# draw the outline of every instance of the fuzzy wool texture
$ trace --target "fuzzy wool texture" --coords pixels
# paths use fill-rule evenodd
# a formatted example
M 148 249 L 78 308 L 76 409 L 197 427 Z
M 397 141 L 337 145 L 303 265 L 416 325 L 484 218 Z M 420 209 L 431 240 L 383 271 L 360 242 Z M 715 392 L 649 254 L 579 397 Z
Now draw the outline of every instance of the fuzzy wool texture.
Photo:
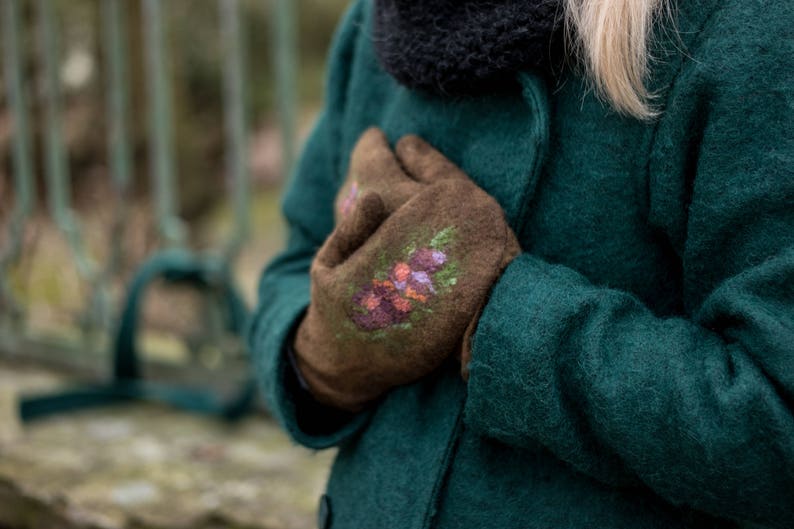
M 403 88 L 381 67 L 372 44 L 372 0 L 357 1 L 338 32 L 331 58 L 326 107 L 308 143 L 283 202 L 290 233 L 288 246 L 265 270 L 249 341 L 270 409 L 296 441 L 313 448 L 340 447 L 328 486 L 333 527 L 588 529 L 794 527 L 794 124 L 791 119 L 794 104 L 794 6 L 782 1 L 683 0 L 678 3 L 680 38 L 663 33 L 650 79 L 664 113 L 657 122 L 647 123 L 621 117 L 598 101 L 574 72 L 554 81 L 529 73 L 519 75 L 522 92 L 454 99 Z M 334 227 L 334 200 L 348 170 L 349 155 L 363 130 L 378 125 L 392 142 L 411 132 L 427 139 L 500 203 L 523 249 L 494 286 L 473 336 L 470 380 L 464 384 L 453 361 L 417 383 L 399 387 L 360 413 L 326 420 L 330 410 L 308 404 L 296 386 L 285 353 L 291 332 L 309 303 L 309 267 L 313 256 Z
M 422 171 L 423 184 L 416 183 L 417 190 L 392 212 L 388 211 L 375 183 L 368 186 L 319 251 L 311 269 L 312 286 L 311 305 L 296 334 L 295 347 L 298 368 L 319 402 L 356 412 L 391 388 L 413 382 L 435 371 L 446 359 L 458 354 L 464 334 L 506 264 L 504 255 L 516 256 L 518 244 L 506 224 L 500 205 L 457 170 L 454 177 L 435 179 L 436 168 L 448 163 L 431 152 L 407 151 L 395 160 L 387 144 L 366 142 L 367 134 L 354 152 L 365 151 L 363 163 L 354 164 L 350 173 L 386 178 L 390 170 L 404 174 L 404 179 L 411 180 L 401 167 Z M 432 252 L 436 251 L 444 258 L 433 262 Z M 446 271 L 447 283 L 439 280 Z
M 530 69 L 550 70 L 559 63 L 562 45 L 562 2 L 556 0 L 375 0 L 373 38 L 378 57 L 385 70 L 405 86 L 450 95 L 474 94 L 515 89 L 515 72 Z

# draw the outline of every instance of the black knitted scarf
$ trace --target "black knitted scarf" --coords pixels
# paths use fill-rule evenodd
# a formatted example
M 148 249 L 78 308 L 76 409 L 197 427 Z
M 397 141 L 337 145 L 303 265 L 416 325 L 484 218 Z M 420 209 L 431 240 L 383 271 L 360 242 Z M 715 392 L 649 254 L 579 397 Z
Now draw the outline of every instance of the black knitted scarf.
M 472 94 L 504 90 L 514 86 L 515 72 L 528 69 L 542 69 L 546 71 L 558 64 L 561 57 L 561 0 L 375 0 L 374 45 L 380 61 L 387 72 L 408 87 L 452 95 Z

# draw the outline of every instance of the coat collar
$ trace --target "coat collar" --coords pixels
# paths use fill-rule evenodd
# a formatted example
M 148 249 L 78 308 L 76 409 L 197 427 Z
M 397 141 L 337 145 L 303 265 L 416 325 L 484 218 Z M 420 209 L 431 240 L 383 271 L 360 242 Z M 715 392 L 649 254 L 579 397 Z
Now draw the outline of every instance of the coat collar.
M 562 55 L 561 15 L 563 3 L 559 0 L 374 0 L 373 41 L 379 59 L 385 70 L 404 86 L 449 95 L 476 94 L 517 88 L 515 78 L 517 72 L 523 70 L 546 70 L 558 63 Z

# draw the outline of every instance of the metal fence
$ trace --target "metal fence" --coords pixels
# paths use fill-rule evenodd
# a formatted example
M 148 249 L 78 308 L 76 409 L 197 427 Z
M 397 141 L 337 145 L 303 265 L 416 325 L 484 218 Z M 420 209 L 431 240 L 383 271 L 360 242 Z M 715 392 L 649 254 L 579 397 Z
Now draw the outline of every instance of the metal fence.
M 81 349 L 103 355 L 106 351 L 97 351 L 96 335 L 111 335 L 117 327 L 121 300 L 111 295 L 110 283 L 118 276 L 123 231 L 127 221 L 127 202 L 133 178 L 129 132 L 130 110 L 128 49 L 130 31 L 142 31 L 148 131 L 148 155 L 153 209 L 162 248 L 186 249 L 188 227 L 179 217 L 179 198 L 174 157 L 173 110 L 168 72 L 167 25 L 163 14 L 169 3 L 163 0 L 140 0 L 142 28 L 131 28 L 124 16 L 124 3 L 134 0 L 98 0 L 101 13 L 101 45 L 106 66 L 103 80 L 110 182 L 116 204 L 111 230 L 109 258 L 100 263 L 85 244 L 81 223 L 71 206 L 71 178 L 63 134 L 61 90 L 58 73 L 61 64 L 58 22 L 52 0 L 2 0 L 2 56 L 7 98 L 11 120 L 13 209 L 8 215 L 3 246 L 0 250 L 0 350 L 18 355 L 31 354 L 45 346 L 26 332 L 26 309 L 9 282 L 10 272 L 18 264 L 23 247 L 25 227 L 33 212 L 37 181 L 31 142 L 31 97 L 39 93 L 41 110 L 38 125 L 43 131 L 42 168 L 46 207 L 70 251 L 81 280 L 91 288 L 80 322 Z M 229 270 L 248 236 L 250 220 L 250 188 L 246 160 L 248 130 L 245 109 L 246 76 L 239 0 L 217 0 L 218 20 L 223 46 L 223 98 L 226 166 L 230 183 L 228 195 L 234 214 L 233 231 L 226 236 L 224 245 L 212 252 L 219 269 Z M 266 4 L 272 23 L 273 78 L 280 121 L 284 166 L 290 166 L 295 146 L 296 85 L 295 4 L 292 0 L 274 0 Z M 39 90 L 33 90 L 23 62 L 25 38 L 35 41 L 41 69 Z M 33 8 L 35 24 L 22 24 L 20 18 L 20 7 Z M 9 197 L 0 197 L 0 206 L 11 206 Z

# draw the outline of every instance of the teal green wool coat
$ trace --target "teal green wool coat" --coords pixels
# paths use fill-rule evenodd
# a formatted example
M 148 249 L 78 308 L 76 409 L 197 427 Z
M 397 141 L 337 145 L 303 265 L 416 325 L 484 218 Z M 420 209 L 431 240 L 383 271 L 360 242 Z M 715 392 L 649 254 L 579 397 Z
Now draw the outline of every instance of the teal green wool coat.
M 555 80 L 524 71 L 514 94 L 456 99 L 418 93 L 401 87 L 379 67 L 371 40 L 372 0 L 360 0 L 348 11 L 333 45 L 325 105 L 282 202 L 289 225 L 288 246 L 263 272 L 259 304 L 249 337 L 261 382 L 275 416 L 298 443 L 316 449 L 340 447 L 322 504 L 321 526 L 350 529 L 405 528 L 715 528 L 752 527 L 794 528 L 794 7 L 789 1 L 680 0 L 676 34 L 660 32 L 651 82 L 663 114 L 652 123 L 619 116 L 595 98 L 572 69 Z M 380 126 L 393 143 L 406 133 L 417 133 L 444 153 L 500 202 L 524 249 L 494 287 L 474 335 L 470 381 L 463 383 L 455 361 L 415 384 L 395 389 L 363 413 L 344 417 L 303 398 L 284 352 L 291 334 L 310 301 L 308 271 L 315 252 L 333 228 L 333 199 L 345 176 L 352 146 L 369 126 Z

